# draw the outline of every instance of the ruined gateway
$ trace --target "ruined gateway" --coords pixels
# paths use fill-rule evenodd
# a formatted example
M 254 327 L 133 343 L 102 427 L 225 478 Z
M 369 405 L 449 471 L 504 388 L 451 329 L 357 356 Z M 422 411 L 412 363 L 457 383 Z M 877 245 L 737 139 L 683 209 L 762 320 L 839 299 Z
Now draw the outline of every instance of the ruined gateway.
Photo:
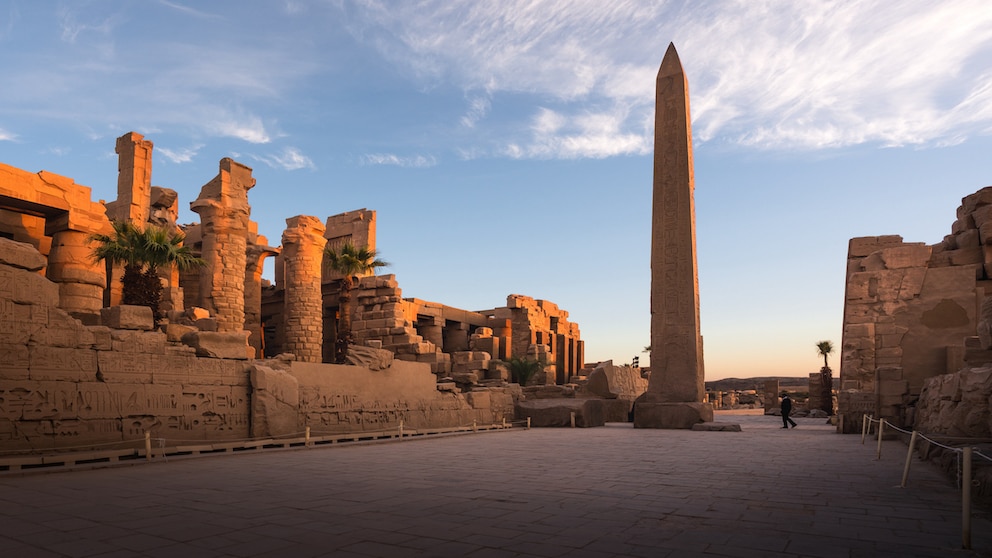
M 362 209 L 320 219 L 310 216 L 289 217 L 280 247 L 271 246 L 251 219 L 247 193 L 255 184 L 251 169 L 229 158 L 221 159 L 218 173 L 189 205 L 201 222 L 178 226 L 177 192 L 151 185 L 152 142 L 132 131 L 118 138 L 118 198 L 112 202 L 92 201 L 90 188 L 48 171 L 33 173 L 0 163 L 0 449 L 39 451 L 141 439 L 146 431 L 171 443 L 293 435 L 310 426 L 317 433 L 376 431 L 403 425 L 412 429 L 501 423 L 519 417 L 529 389 L 538 400 L 542 393 L 561 394 L 578 374 L 600 377 L 579 395 L 617 402 L 612 411 L 590 411 L 588 405 L 579 404 L 580 426 L 600 425 L 606 416 L 624 415 L 646 384 L 634 370 L 609 364 L 583 371 L 583 347 L 578 328 L 555 303 L 511 294 L 505 306 L 483 311 L 468 311 L 414 298 L 405 298 L 394 275 L 361 277 L 354 295 L 353 331 L 356 345 L 348 365 L 331 365 L 340 279 L 323 264 L 323 246 L 348 242 L 375 248 L 375 212 Z M 119 305 L 121 270 L 94 263 L 89 235 L 110 232 L 111 219 L 150 224 L 186 233 L 186 241 L 207 263 L 194 273 L 162 269 L 164 323 L 156 325 L 148 308 Z M 523 356 L 541 359 L 548 364 L 527 389 L 512 383 L 500 360 Z M 262 279 L 264 261 L 274 258 L 275 285 Z

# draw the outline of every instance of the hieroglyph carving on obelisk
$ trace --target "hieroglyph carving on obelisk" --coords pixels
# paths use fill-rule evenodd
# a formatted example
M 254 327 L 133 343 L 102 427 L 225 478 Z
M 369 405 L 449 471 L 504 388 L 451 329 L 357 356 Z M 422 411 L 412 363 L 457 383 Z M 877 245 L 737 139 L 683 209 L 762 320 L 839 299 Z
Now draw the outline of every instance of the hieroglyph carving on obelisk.
M 694 423 L 712 421 L 712 407 L 702 402 L 705 396 L 702 341 L 699 322 L 699 297 L 695 234 L 694 180 L 688 84 L 674 45 L 670 44 L 657 75 L 651 258 L 651 374 L 647 391 L 635 402 L 634 427 L 661 428 L 690 428 Z
M 665 402 L 701 402 L 704 396 L 703 359 L 699 320 L 699 296 L 695 230 L 694 179 L 688 84 L 674 45 L 670 45 L 663 60 L 657 79 L 651 262 L 651 377 L 648 390 L 659 393 Z

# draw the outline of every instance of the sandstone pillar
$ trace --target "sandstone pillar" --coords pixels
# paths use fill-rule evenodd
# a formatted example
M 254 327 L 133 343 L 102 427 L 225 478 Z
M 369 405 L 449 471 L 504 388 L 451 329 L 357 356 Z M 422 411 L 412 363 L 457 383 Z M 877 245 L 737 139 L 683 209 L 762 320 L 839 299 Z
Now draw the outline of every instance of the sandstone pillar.
M 115 151 L 118 155 L 118 196 L 115 201 L 107 204 L 107 215 L 111 220 L 130 221 L 143 228 L 148 220 L 150 211 L 152 159 L 153 143 L 136 132 L 130 132 L 117 139 Z
M 204 185 L 196 201 L 190 203 L 191 210 L 201 215 L 201 256 L 207 264 L 200 273 L 199 305 L 207 310 L 216 318 L 219 332 L 244 331 L 244 287 L 246 268 L 247 237 L 250 208 L 246 194 L 255 184 L 250 168 L 225 157 L 220 162 L 220 172 L 212 181 Z
M 321 281 L 321 269 L 324 247 L 327 241 L 323 236 L 326 227 L 315 217 L 301 215 L 287 219 L 287 227 L 282 236 L 284 270 L 286 283 L 284 312 L 285 318 L 285 337 L 284 350 L 293 354 L 302 362 L 322 362 L 323 324 Z
M 54 233 L 46 273 L 48 279 L 59 284 L 59 307 L 73 315 L 85 321 L 87 316 L 92 316 L 95 324 L 103 305 L 103 291 L 106 286 L 106 266 L 101 263 L 94 263 L 92 255 L 92 247 L 88 242 L 89 233 L 71 230 L 64 230 Z
M 657 75 L 651 263 L 651 375 L 647 391 L 635 403 L 634 426 L 653 428 L 690 428 L 694 423 L 713 421 L 713 407 L 703 402 L 705 398 L 702 339 L 700 334 L 698 274 L 695 248 L 694 181 L 688 84 L 674 45 L 670 44 Z
M 248 246 L 246 258 L 245 288 L 245 329 L 249 331 L 248 343 L 255 349 L 258 359 L 264 355 L 264 337 L 261 320 L 262 280 L 265 258 L 279 253 L 278 249 L 265 245 L 253 244 Z M 259 237 L 263 242 L 267 242 L 264 237 Z

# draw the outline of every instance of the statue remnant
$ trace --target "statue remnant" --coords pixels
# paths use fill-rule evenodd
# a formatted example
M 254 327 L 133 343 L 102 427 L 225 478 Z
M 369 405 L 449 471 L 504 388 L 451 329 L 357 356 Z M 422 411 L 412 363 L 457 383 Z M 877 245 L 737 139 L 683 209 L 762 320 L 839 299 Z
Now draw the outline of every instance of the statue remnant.
M 647 391 L 635 401 L 633 426 L 644 428 L 669 428 L 690 429 L 695 423 L 713 421 L 713 407 L 703 402 L 705 398 L 702 339 L 700 334 L 698 274 L 695 247 L 694 181 L 688 84 L 674 45 L 670 43 L 657 75 L 651 262 L 651 374 Z

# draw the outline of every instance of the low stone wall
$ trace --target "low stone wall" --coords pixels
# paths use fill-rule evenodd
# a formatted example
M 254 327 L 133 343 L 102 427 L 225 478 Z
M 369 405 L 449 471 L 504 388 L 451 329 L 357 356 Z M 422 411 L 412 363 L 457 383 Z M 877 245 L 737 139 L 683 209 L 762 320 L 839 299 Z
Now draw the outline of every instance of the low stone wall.
M 123 449 L 143 446 L 145 431 L 168 445 L 286 435 L 304 431 L 307 425 L 318 433 L 347 433 L 398 427 L 400 419 L 409 428 L 433 428 L 499 422 L 513 419 L 513 392 L 508 388 L 478 388 L 468 393 L 440 392 L 429 364 L 399 361 L 377 361 L 365 367 L 297 362 L 287 359 L 248 360 L 246 332 L 214 333 L 240 346 L 222 351 L 241 358 L 221 358 L 217 350 L 208 350 L 206 333 L 177 335 L 152 330 L 151 311 L 141 320 L 136 306 L 104 310 L 102 318 L 107 325 L 85 325 L 59 308 L 59 287 L 40 274 L 45 261 L 33 249 L 24 251 L 4 250 L 0 259 L 0 457 L 14 453 L 77 449 Z M 184 344 L 197 339 L 196 347 Z
M 308 425 L 313 435 L 398 429 L 401 421 L 406 429 L 450 427 L 500 423 L 504 419 L 511 421 L 514 415 L 514 399 L 510 391 L 504 388 L 478 389 L 464 394 L 438 391 L 436 377 L 428 364 L 394 360 L 388 368 L 377 370 L 354 366 L 281 361 L 268 361 L 251 365 L 251 380 L 253 388 L 252 415 L 252 434 L 257 437 L 279 436 L 302 432 Z

